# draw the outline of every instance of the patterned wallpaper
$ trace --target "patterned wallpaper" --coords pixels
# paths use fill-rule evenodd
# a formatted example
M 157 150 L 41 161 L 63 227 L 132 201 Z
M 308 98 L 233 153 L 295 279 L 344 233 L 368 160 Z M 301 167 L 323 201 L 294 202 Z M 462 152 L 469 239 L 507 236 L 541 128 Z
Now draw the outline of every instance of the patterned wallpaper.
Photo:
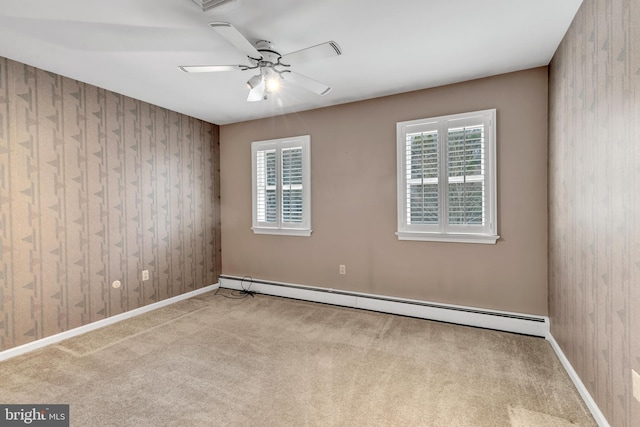
M 639 426 L 640 404 L 632 395 L 631 369 L 640 370 L 640 0 L 585 0 L 550 65 L 549 255 L 550 313 L 552 332 L 597 404 L 612 426 Z
M 215 283 L 220 270 L 219 243 L 219 159 L 218 126 L 0 57 L 0 350 L 4 350 Z M 141 272 L 144 268 L 150 270 L 150 281 L 141 282 Z M 116 290 L 109 285 L 119 279 L 123 285 Z

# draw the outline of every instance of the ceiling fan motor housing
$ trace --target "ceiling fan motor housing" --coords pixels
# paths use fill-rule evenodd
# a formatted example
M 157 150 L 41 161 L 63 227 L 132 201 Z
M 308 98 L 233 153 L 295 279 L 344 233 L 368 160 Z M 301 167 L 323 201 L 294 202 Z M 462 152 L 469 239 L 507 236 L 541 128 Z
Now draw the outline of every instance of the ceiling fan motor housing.
M 274 50 L 274 45 L 269 41 L 263 40 L 259 40 L 256 44 L 256 48 L 258 52 L 262 55 L 261 61 L 270 63 L 276 65 L 281 56 L 278 52 Z

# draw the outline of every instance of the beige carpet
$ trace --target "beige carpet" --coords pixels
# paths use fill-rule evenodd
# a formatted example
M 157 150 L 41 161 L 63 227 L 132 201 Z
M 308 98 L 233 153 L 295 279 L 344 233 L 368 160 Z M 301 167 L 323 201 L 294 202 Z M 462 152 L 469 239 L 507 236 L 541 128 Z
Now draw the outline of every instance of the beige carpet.
M 232 291 L 222 289 L 218 295 L 208 293 L 11 360 L 0 363 L 0 403 L 69 403 L 71 426 L 517 426 L 592 426 L 596 425 L 548 343 L 543 339 L 261 295 L 240 299 L 223 298 Z

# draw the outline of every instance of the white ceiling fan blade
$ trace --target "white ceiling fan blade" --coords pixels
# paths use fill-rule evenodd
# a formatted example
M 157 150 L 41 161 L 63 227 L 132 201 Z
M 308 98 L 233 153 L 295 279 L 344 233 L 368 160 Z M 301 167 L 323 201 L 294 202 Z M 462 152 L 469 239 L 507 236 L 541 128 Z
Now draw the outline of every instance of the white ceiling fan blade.
M 250 42 L 236 29 L 231 24 L 224 22 L 213 22 L 208 25 L 211 27 L 235 47 L 249 57 L 256 59 L 260 59 L 263 57 Z
M 328 93 L 331 89 L 331 87 L 325 84 L 295 72 L 287 72 L 282 75 L 285 81 L 288 81 L 300 87 L 315 93 L 319 95 L 324 95 Z
M 214 72 L 229 71 L 242 70 L 247 67 L 240 65 L 200 65 L 198 66 L 178 66 L 182 71 L 190 73 L 203 73 Z
M 337 43 L 333 41 L 329 41 L 324 43 L 313 46 L 289 53 L 282 56 L 283 62 L 288 64 L 298 62 L 309 61 L 331 57 L 341 55 L 342 51 Z

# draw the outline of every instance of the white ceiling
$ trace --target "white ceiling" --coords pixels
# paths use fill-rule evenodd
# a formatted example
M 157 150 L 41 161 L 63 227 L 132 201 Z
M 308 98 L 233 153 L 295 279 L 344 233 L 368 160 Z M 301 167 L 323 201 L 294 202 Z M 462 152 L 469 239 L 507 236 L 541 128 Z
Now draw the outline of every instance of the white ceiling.
M 238 0 L 205 13 L 191 0 L 0 0 L 0 55 L 217 124 L 226 124 L 421 89 L 540 66 L 548 64 L 583 0 L 399 0 L 392 2 L 364 0 Z M 248 103 L 245 83 L 255 72 L 247 71 L 201 74 L 187 74 L 178 69 L 178 65 L 245 64 L 245 57 L 206 24 L 213 21 L 231 22 L 251 43 L 261 39 L 271 40 L 281 55 L 333 39 L 341 46 L 343 55 L 296 65 L 295 71 L 332 86 L 332 91 L 323 97 L 295 87 L 288 87 L 267 101 Z

